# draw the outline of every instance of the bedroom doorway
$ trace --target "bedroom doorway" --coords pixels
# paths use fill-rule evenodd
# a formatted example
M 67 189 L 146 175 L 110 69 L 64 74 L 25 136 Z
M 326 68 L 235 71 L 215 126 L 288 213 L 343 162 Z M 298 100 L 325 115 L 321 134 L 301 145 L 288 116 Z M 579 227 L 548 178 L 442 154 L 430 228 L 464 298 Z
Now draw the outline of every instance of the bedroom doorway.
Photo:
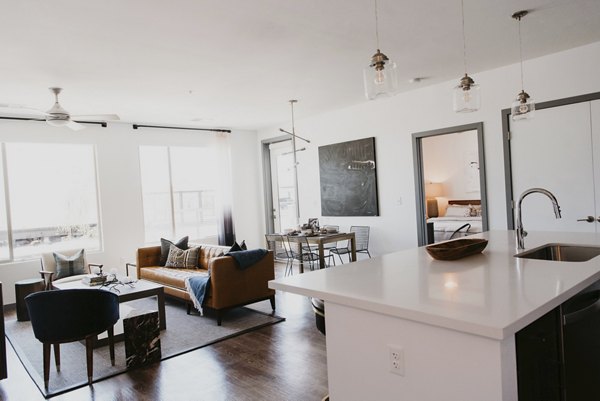
M 413 153 L 414 159 L 417 232 L 419 246 L 477 233 L 488 230 L 484 153 L 483 148 L 483 122 L 417 133 L 413 134 Z

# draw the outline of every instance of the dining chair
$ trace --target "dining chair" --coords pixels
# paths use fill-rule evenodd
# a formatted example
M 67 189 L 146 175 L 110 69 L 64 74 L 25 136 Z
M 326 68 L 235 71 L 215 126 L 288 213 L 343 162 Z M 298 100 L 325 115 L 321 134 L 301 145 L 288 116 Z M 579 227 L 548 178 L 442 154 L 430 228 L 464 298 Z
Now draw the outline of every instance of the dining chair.
M 303 236 L 298 236 L 299 240 L 297 241 L 290 240 L 290 236 L 287 236 L 289 248 L 290 253 L 293 261 L 302 262 L 302 263 L 307 262 L 309 263 L 309 269 L 314 270 L 316 264 L 318 265 L 319 261 L 319 257 L 318 253 L 314 252 L 311 248 L 309 243 L 307 237 Z M 329 254 L 324 256 L 324 258 L 329 260 L 329 262 L 325 267 L 329 266 L 332 260 L 335 266 L 335 260 L 331 254 Z
M 289 248 L 288 243 L 284 236 L 279 234 L 266 234 L 265 237 L 267 244 L 267 248 L 273 252 L 275 259 L 281 261 L 285 261 L 286 265 L 284 272 L 284 276 L 293 275 L 293 259 Z
M 366 253 L 370 259 L 371 257 L 370 253 L 368 249 L 369 242 L 369 238 L 370 226 L 351 226 L 350 231 L 351 232 L 355 233 L 356 253 Z M 350 262 L 351 262 L 351 241 L 348 239 L 345 247 L 337 247 L 329 249 L 330 254 L 336 254 L 342 263 L 344 263 L 342 259 L 341 255 L 347 254 Z
M 108 335 L 110 355 L 112 366 L 115 362 L 113 326 L 119 319 L 119 304 L 118 295 L 111 292 L 99 289 L 68 289 L 60 290 L 41 291 L 31 294 L 25 298 L 29 313 L 34 336 L 43 344 L 43 371 L 45 388 L 48 388 L 50 365 L 50 347 L 54 347 L 56 370 L 60 372 L 60 344 L 77 341 L 85 339 L 87 367 L 88 384 L 92 384 L 93 368 L 93 346 L 98 334 L 107 331 Z

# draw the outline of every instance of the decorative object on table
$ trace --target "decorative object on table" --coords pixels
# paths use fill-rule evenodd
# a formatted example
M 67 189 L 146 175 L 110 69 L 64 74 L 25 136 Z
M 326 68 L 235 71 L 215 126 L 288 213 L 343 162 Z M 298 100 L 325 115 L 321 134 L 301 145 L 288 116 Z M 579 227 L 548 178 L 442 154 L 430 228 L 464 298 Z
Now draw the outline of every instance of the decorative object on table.
M 379 42 L 378 17 L 378 9 L 377 0 L 374 0 L 375 22 L 375 33 L 377 48 L 376 53 L 372 56 L 370 64 L 364 68 L 363 72 L 365 95 L 370 100 L 395 94 L 398 89 L 398 80 L 396 63 L 391 60 L 384 54 L 380 50 Z
M 44 388 L 48 389 L 50 369 L 50 349 L 53 345 L 56 365 L 56 370 L 60 372 L 60 344 L 81 340 L 85 340 L 86 346 L 88 384 L 92 384 L 93 368 L 93 343 L 97 335 L 108 330 L 111 362 L 114 366 L 115 360 L 113 333 L 113 326 L 119 319 L 119 304 L 118 297 L 110 292 L 85 289 L 74 289 L 70 290 L 50 291 L 42 291 L 29 295 L 26 299 L 27 306 L 31 316 L 31 324 L 35 336 L 43 345 Z
M 535 111 L 535 104 L 528 93 L 524 91 L 523 64 L 522 46 L 521 27 L 521 19 L 530 12 L 523 10 L 514 13 L 511 17 L 518 21 L 519 50 L 520 62 L 521 91 L 517 96 L 511 107 L 511 115 L 513 120 L 518 120 L 532 118 Z
M 326 216 L 378 216 L 377 177 L 376 172 L 375 137 L 351 141 L 319 147 L 319 161 L 321 204 L 321 215 Z
M 465 238 L 461 239 L 453 240 L 426 246 L 427 251 L 431 257 L 437 260 L 456 260 L 482 252 L 485 248 L 487 246 L 488 240 L 479 238 L 473 239 Z
M 228 313 L 227 325 L 217 326 L 214 319 L 190 317 L 180 302 L 167 300 L 166 306 L 169 329 L 160 332 L 161 356 L 163 360 L 261 328 L 286 320 L 266 312 L 270 307 L 258 304 L 252 309 L 243 307 L 232 310 Z M 85 344 L 78 341 L 61 345 L 61 374 L 55 375 L 51 365 L 51 379 L 47 390 L 43 385 L 43 371 L 42 354 L 38 340 L 34 337 L 30 322 L 16 322 L 14 313 L 6 318 L 6 330 L 7 338 L 32 379 L 46 398 L 87 385 L 86 368 L 82 369 L 85 352 Z M 125 356 L 125 342 L 115 342 L 115 366 L 111 365 L 107 347 L 95 348 L 93 352 L 94 368 L 94 382 L 128 371 Z M 149 298 L 128 302 L 133 309 L 148 310 L 155 310 L 156 302 Z M 100 292 L 105 291 L 90 290 Z
M 131 368 L 154 362 L 161 361 L 161 348 L 159 324 L 158 311 L 147 311 L 134 309 L 123 321 L 125 350 L 127 368 Z
M 89 274 L 84 276 L 81 280 L 84 284 L 91 286 L 95 286 L 104 284 L 107 280 L 107 276 L 103 275 L 93 274 Z
M 453 107 L 455 112 L 461 112 L 461 113 L 477 111 L 480 107 L 481 98 L 480 95 L 480 87 L 467 73 L 467 59 L 464 10 L 464 0 L 461 0 L 462 30 L 463 54 L 464 70 L 465 72 L 464 77 L 461 78 L 458 85 L 454 88 L 453 97 Z
M 309 218 L 308 221 L 308 227 L 306 228 L 310 228 L 313 232 L 313 233 L 317 233 L 320 232 L 319 219 L 317 218 Z
M 26 279 L 15 282 L 15 294 L 17 317 L 18 321 L 30 321 L 28 310 L 26 305 L 25 298 L 29 295 L 36 292 L 45 290 L 45 283 L 43 279 Z

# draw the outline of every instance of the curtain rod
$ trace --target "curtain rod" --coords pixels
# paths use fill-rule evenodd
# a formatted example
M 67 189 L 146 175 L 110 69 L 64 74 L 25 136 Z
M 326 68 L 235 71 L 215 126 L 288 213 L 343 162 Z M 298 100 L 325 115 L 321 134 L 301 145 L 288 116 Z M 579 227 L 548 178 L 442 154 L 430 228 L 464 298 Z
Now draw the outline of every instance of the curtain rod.
M 231 133 L 231 130 L 225 129 L 215 129 L 203 128 L 183 127 L 165 126 L 155 125 L 133 124 L 133 129 L 136 130 L 139 128 L 156 128 L 169 129 L 192 130 L 203 131 L 214 132 L 218 132 Z
M 29 117 L 10 117 L 0 116 L 0 119 L 5 120 L 10 120 L 29 121 L 33 121 L 46 122 L 46 120 L 45 119 Z M 91 124 L 100 125 L 105 128 L 107 127 L 107 123 L 105 122 L 91 121 L 84 121 L 72 120 L 78 123 L 87 124 Z

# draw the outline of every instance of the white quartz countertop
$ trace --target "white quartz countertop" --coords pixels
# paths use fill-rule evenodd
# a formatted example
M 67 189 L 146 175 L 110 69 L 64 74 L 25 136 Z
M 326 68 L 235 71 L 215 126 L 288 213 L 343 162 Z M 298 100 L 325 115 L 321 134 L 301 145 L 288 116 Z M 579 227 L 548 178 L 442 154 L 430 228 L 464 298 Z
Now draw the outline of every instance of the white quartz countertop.
M 600 280 L 600 256 L 585 262 L 557 262 L 516 258 L 515 231 L 489 231 L 469 238 L 487 238 L 489 242 L 484 252 L 455 261 L 439 261 L 431 258 L 424 247 L 411 249 L 356 262 L 270 281 L 270 288 L 323 299 L 327 306 L 329 302 L 500 340 L 512 335 L 588 286 Z M 600 246 L 600 235 L 591 233 L 530 232 L 525 240 L 526 249 L 531 249 L 547 243 L 558 243 Z

